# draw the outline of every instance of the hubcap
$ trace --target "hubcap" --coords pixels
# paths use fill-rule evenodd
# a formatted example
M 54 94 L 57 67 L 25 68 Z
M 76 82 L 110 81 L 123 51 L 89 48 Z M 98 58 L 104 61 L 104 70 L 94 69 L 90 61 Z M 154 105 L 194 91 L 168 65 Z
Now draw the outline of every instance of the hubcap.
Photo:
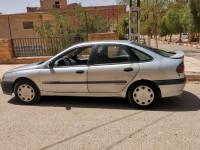
M 33 100 L 35 96 L 35 92 L 33 88 L 29 85 L 25 84 L 23 84 L 19 86 L 17 91 L 18 93 L 19 98 L 24 101 L 27 102 Z
M 152 89 L 150 87 L 146 86 L 138 86 L 133 92 L 133 99 L 137 104 L 145 106 L 148 105 L 153 102 L 154 97 L 154 93 Z

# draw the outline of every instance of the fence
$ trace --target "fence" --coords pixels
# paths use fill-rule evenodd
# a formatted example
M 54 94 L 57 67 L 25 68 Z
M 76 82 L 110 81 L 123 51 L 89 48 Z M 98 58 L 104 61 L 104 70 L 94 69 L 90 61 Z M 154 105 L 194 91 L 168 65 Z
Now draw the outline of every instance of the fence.
M 69 38 L 71 39 L 67 38 L 53 37 L 55 38 L 24 38 L 12 39 L 11 41 L 12 43 L 14 56 L 18 57 L 22 57 L 41 56 L 52 56 L 60 52 L 70 46 L 77 43 L 82 42 L 88 40 L 85 38 L 77 37 Z

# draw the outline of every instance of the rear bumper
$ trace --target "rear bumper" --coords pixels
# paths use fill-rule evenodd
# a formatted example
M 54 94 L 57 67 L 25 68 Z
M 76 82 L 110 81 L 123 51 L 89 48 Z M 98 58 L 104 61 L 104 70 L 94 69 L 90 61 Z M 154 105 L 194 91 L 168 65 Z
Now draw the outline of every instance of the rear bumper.
M 4 94 L 12 95 L 13 91 L 13 82 L 3 81 L 1 83 L 2 90 Z
M 155 80 L 154 82 L 159 86 L 167 85 L 171 85 L 184 84 L 186 83 L 186 77 L 185 77 L 181 79 L 177 79 L 165 80 Z
M 161 91 L 161 96 L 162 98 L 169 97 L 178 96 L 182 94 L 186 83 L 186 79 L 185 77 L 182 79 L 167 80 L 164 82 L 165 81 L 157 82 L 157 83 Z

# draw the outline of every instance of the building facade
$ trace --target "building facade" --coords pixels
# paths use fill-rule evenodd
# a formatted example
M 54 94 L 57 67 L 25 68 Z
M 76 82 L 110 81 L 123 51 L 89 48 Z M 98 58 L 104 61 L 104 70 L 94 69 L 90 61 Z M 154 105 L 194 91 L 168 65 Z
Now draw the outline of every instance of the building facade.
M 106 20 L 115 19 L 113 20 L 118 21 L 119 17 L 122 15 L 127 13 L 126 9 L 126 5 L 111 5 L 107 6 L 97 6 L 87 7 L 83 7 L 86 11 L 88 13 L 92 15 L 98 14 L 102 16 Z M 75 10 L 77 5 L 80 5 L 76 3 L 74 3 L 67 5 L 67 1 L 65 0 L 40 0 L 41 6 L 39 7 L 27 7 L 27 12 L 48 12 L 48 8 L 54 8 L 61 12 L 65 12 L 68 8 L 69 9 Z
M 40 0 L 40 7 L 27 7 L 27 13 L 16 14 L 6 15 L 0 15 L 0 39 L 5 38 L 11 39 L 20 38 L 36 38 L 41 37 L 35 31 L 33 25 L 40 25 L 45 20 L 49 20 L 53 21 L 53 17 L 49 14 L 48 13 L 48 8 L 54 8 L 61 12 L 65 12 L 69 8 L 75 11 L 76 7 L 79 4 L 75 3 L 67 5 L 67 1 L 65 0 Z M 109 6 L 105 6 L 89 7 L 84 7 L 87 13 L 93 15 L 97 14 L 102 15 L 105 20 L 112 20 L 117 22 L 120 16 L 126 13 L 126 5 L 113 5 Z
M 41 37 L 35 31 L 33 25 L 40 25 L 45 20 L 53 20 L 52 16 L 46 13 L 21 13 L 21 14 L 3 15 L 0 16 L 0 39 L 7 39 L 26 38 L 36 38 Z

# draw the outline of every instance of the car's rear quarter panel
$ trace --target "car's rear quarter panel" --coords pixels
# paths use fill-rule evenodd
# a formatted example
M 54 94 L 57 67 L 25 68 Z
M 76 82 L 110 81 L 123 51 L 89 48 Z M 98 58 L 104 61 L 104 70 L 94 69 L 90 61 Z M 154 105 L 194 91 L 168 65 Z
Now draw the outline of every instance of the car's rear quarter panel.
M 144 80 L 148 80 L 155 83 L 160 89 L 162 98 L 167 97 L 175 96 L 180 95 L 183 91 L 185 84 L 175 84 L 163 85 L 159 85 L 153 81 L 165 80 L 168 81 L 177 79 L 181 79 L 185 77 L 184 73 L 178 73 L 176 70 L 179 64 L 183 62 L 183 59 L 172 59 L 169 57 L 167 57 L 161 56 L 143 48 L 137 47 L 135 47 L 142 51 L 152 56 L 153 60 L 148 62 L 143 62 L 139 63 L 140 69 L 137 75 L 132 81 L 123 91 L 127 91 L 129 86 L 135 82 L 137 81 Z

